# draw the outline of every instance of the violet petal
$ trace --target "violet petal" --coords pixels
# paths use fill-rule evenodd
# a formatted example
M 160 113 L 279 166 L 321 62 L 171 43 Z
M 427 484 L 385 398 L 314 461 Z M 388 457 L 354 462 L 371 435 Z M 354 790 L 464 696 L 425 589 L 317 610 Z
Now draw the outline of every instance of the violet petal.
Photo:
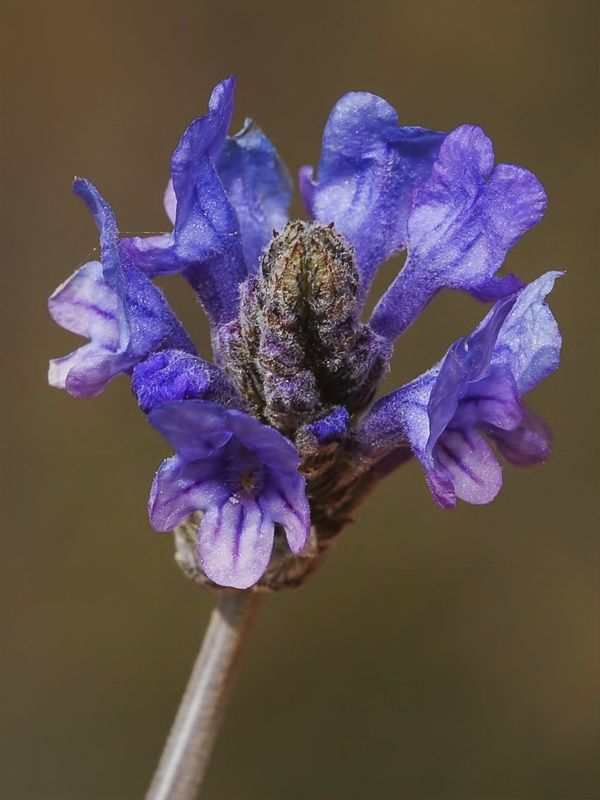
M 376 306 L 371 321 L 373 329 L 391 341 L 403 332 L 439 290 L 446 288 L 457 289 L 471 293 L 480 300 L 498 299 L 522 288 L 523 283 L 513 276 L 495 277 L 508 251 L 520 236 L 540 220 L 545 210 L 546 196 L 540 183 L 529 171 L 517 166 L 502 164 L 493 169 L 493 149 L 490 141 L 479 128 L 467 125 L 456 129 L 443 142 L 429 179 L 414 194 L 407 223 L 407 260 L 402 270 Z

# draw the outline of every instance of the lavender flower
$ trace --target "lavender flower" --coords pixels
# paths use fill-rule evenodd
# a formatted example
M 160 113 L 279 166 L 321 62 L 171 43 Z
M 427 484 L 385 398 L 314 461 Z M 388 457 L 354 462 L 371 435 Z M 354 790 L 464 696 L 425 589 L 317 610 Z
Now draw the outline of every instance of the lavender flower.
M 374 310 L 371 323 L 374 330 L 391 340 L 401 334 L 439 290 L 446 288 L 463 290 L 484 301 L 494 300 L 512 293 L 524 285 L 514 276 L 494 277 L 509 250 L 521 236 L 541 219 L 546 206 L 546 196 L 538 180 L 527 169 L 502 163 L 493 169 L 494 155 L 491 142 L 480 129 L 472 126 L 462 126 L 449 134 L 441 146 L 430 177 L 413 194 L 408 215 L 406 240 L 407 258 L 405 265 Z
M 115 218 L 111 209 L 91 183 L 78 179 L 73 183 L 73 190 L 82 197 L 92 212 L 100 233 L 101 262 L 93 261 L 85 264 L 54 292 L 49 301 L 50 314 L 57 323 L 68 330 L 89 338 L 90 342 L 67 356 L 50 362 L 49 383 L 76 396 L 91 396 L 101 393 L 111 379 L 122 373 L 130 374 L 134 366 L 153 352 L 168 347 L 174 347 L 189 353 L 196 353 L 195 348 L 158 288 L 134 267 L 119 242 Z
M 209 113 L 191 123 L 174 152 L 171 163 L 171 180 L 165 193 L 165 209 L 174 226 L 173 232 L 163 237 L 124 239 L 123 244 L 138 268 L 151 276 L 181 272 L 190 282 L 213 324 L 220 325 L 234 318 L 238 305 L 239 284 L 250 274 L 257 272 L 260 253 L 271 237 L 273 228 L 280 228 L 287 220 L 287 208 L 291 199 L 291 184 L 288 173 L 270 142 L 250 119 L 235 137 L 226 137 L 232 115 L 234 82 L 231 77 L 216 86 L 209 101 Z
M 375 403 L 356 430 L 356 441 L 374 460 L 387 454 L 395 441 L 399 446 L 407 441 L 425 468 L 428 484 L 437 503 L 444 508 L 455 506 L 456 498 L 475 504 L 490 503 L 502 486 L 502 473 L 497 458 L 483 435 L 494 441 L 504 458 L 517 465 L 530 465 L 546 460 L 550 451 L 550 434 L 544 423 L 521 402 L 521 397 L 558 367 L 561 340 L 556 323 L 544 300 L 560 273 L 551 271 L 516 294 L 497 303 L 472 335 L 453 344 L 440 364 L 412 382 Z
M 207 577 L 216 583 L 243 589 L 254 585 L 266 571 L 272 552 L 275 523 L 282 525 L 292 554 L 302 551 L 310 536 L 310 513 L 305 491 L 305 480 L 298 472 L 299 458 L 294 446 L 274 429 L 239 411 L 227 410 L 216 404 L 199 400 L 185 402 L 163 403 L 150 413 L 149 420 L 170 442 L 178 455 L 163 462 L 152 486 L 149 509 L 151 523 L 158 531 L 171 531 L 199 509 L 205 510 L 198 531 L 198 551 Z
M 384 99 L 365 92 L 352 92 L 344 96 L 332 110 L 324 132 L 322 150 L 316 181 L 311 167 L 303 167 L 300 172 L 300 186 L 305 204 L 313 218 L 324 223 L 334 223 L 336 228 L 354 248 L 362 279 L 362 291 L 366 292 L 377 269 L 387 258 L 406 247 L 409 201 L 413 190 L 425 181 L 430 174 L 445 134 L 416 127 L 398 127 L 398 114 Z
M 529 466 L 548 457 L 550 432 L 520 398 L 558 366 L 560 334 L 544 299 L 559 273 L 548 273 L 526 287 L 516 276 L 496 276 L 509 248 L 543 216 L 546 196 L 535 176 L 520 167 L 495 163 L 491 142 L 478 127 L 462 126 L 448 134 L 415 127 L 398 127 L 397 113 L 384 100 L 368 93 L 349 93 L 336 104 L 327 123 L 318 168 L 302 167 L 299 186 L 312 221 L 287 221 L 292 183 L 272 144 L 250 119 L 235 136 L 227 136 L 233 109 L 233 78 L 214 88 L 206 115 L 192 122 L 175 151 L 164 201 L 173 230 L 159 237 L 119 239 L 112 210 L 87 181 L 74 184 L 94 213 L 101 235 L 102 260 L 83 265 L 50 299 L 50 312 L 60 325 L 91 340 L 68 357 L 51 362 L 50 383 L 83 397 L 101 392 L 112 377 L 128 373 L 139 407 L 177 452 L 158 469 L 149 501 L 150 522 L 158 530 L 195 531 L 194 573 L 213 585 L 276 588 L 301 584 L 378 481 L 416 454 L 438 505 L 452 507 L 458 498 L 473 503 L 490 502 L 502 484 L 501 469 L 490 441 L 510 463 Z M 440 364 L 405 386 L 373 403 L 380 380 L 388 368 L 393 343 L 440 290 L 461 290 L 481 301 L 498 301 L 472 335 L 453 344 Z M 179 272 L 187 279 L 203 305 L 211 324 L 215 363 L 202 359 L 151 278 Z M 364 297 L 381 263 L 405 249 L 406 263 L 378 303 L 369 322 L 362 321 Z

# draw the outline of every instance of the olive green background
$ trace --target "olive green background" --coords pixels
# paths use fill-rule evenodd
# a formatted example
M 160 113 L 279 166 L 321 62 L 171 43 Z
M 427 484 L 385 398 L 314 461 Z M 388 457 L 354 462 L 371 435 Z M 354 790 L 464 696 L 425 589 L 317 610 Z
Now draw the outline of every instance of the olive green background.
M 238 77 L 235 129 L 251 114 L 268 133 L 293 172 L 318 158 L 322 129 L 333 102 L 351 88 L 377 92 L 398 108 L 403 123 L 447 130 L 466 122 L 481 125 L 494 141 L 498 160 L 522 164 L 538 174 L 550 197 L 547 216 L 508 256 L 507 267 L 529 280 L 549 269 L 567 269 L 550 300 L 565 337 L 563 367 L 532 394 L 531 403 L 548 421 L 557 437 L 553 458 L 536 470 L 505 469 L 505 486 L 494 505 L 439 511 L 415 462 L 382 484 L 322 569 L 303 590 L 267 598 L 202 795 L 209 800 L 382 800 L 592 800 L 600 796 L 596 757 L 598 742 L 597 360 L 598 180 L 598 2 L 515 1 L 251 0 L 22 2 L 3 3 L 3 179 L 2 398 L 4 405 L 3 646 L 1 799 L 6 800 L 126 800 L 143 796 L 195 655 L 214 598 L 187 583 L 173 564 L 171 538 L 151 531 L 146 516 L 147 494 L 154 471 L 170 450 L 136 408 L 123 377 L 96 399 L 78 400 L 46 386 L 47 359 L 73 350 L 79 340 L 55 326 L 46 313 L 46 298 L 97 246 L 96 230 L 81 201 L 68 191 L 73 174 L 91 178 L 111 202 L 123 231 L 158 231 L 169 227 L 160 204 L 171 152 L 188 122 L 204 113 L 212 85 L 232 72 Z M 469 297 L 440 295 L 398 345 L 388 390 L 427 369 L 459 335 L 469 332 L 487 309 Z M 206 324 L 183 282 L 175 278 L 162 284 L 207 356 Z M 382 272 L 381 287 L 398 264 Z

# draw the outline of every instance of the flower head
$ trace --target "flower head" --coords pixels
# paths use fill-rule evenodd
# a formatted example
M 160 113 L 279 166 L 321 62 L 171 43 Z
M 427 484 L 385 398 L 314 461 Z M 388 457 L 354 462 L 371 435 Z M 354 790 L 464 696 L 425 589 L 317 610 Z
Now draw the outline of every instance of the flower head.
M 51 362 L 50 382 L 80 396 L 99 393 L 118 374 L 131 375 L 133 394 L 152 425 L 165 436 L 177 453 L 160 466 L 150 494 L 150 522 L 159 531 L 194 528 L 193 570 L 214 584 L 238 588 L 298 585 L 310 573 L 375 484 L 415 454 L 423 466 L 434 498 L 443 507 L 453 507 L 457 497 L 472 503 L 490 502 L 502 484 L 502 471 L 490 441 L 509 462 L 527 466 L 548 457 L 549 431 L 520 398 L 557 367 L 560 343 L 558 328 L 544 300 L 558 273 L 548 273 L 527 287 L 515 275 L 497 276 L 508 249 L 543 215 L 546 199 L 539 181 L 523 167 L 495 163 L 491 142 L 480 129 L 467 124 L 447 133 L 416 127 L 399 127 L 396 111 L 383 99 L 365 92 L 347 94 L 336 104 L 326 125 L 318 168 L 302 167 L 299 186 L 311 220 L 287 220 L 292 182 L 270 139 L 249 119 L 238 134 L 228 136 L 233 109 L 233 78 L 215 86 L 205 115 L 190 123 L 174 153 L 164 203 L 173 230 L 160 236 L 119 239 L 112 209 L 86 180 L 74 186 L 90 206 L 100 231 L 102 261 L 85 264 L 50 298 L 50 311 L 60 325 L 91 340 L 69 356 Z M 443 289 L 462 290 L 480 301 L 498 301 L 473 334 L 454 343 L 437 367 L 373 403 L 396 340 Z M 199 297 L 211 323 L 214 364 L 200 356 L 152 279 L 181 273 Z M 365 322 L 363 301 L 381 263 L 404 249 L 406 261 Z

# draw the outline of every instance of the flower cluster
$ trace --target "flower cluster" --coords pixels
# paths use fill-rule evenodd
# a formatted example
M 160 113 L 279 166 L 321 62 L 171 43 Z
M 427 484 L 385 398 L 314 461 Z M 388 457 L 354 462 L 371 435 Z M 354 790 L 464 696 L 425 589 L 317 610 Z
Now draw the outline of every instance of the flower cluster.
M 214 88 L 206 115 L 189 125 L 173 155 L 164 204 L 173 229 L 162 236 L 121 238 L 110 206 L 90 182 L 78 178 L 73 187 L 90 208 L 100 233 L 101 259 L 84 264 L 50 297 L 49 311 L 59 325 L 90 340 L 68 356 L 50 362 L 49 382 L 78 397 L 98 395 L 117 374 L 128 374 L 139 406 L 176 451 L 158 470 L 150 494 L 149 517 L 157 531 L 194 528 L 196 570 L 206 582 L 227 587 L 278 587 L 302 583 L 375 483 L 414 455 L 421 462 L 433 497 L 442 508 L 453 507 L 457 498 L 476 505 L 492 501 L 502 485 L 502 472 L 495 449 L 512 464 L 529 465 L 545 460 L 550 450 L 550 431 L 520 399 L 558 366 L 561 334 L 544 300 L 559 273 L 547 273 L 526 287 L 516 276 L 496 276 L 508 251 L 544 214 L 546 195 L 537 179 L 522 167 L 494 163 L 492 144 L 480 129 L 466 124 L 447 134 L 416 127 L 399 127 L 396 111 L 382 99 L 367 93 L 348 93 L 336 104 L 326 125 L 318 168 L 302 167 L 298 183 L 311 221 L 287 220 L 293 185 L 271 142 L 251 120 L 235 136 L 227 136 L 233 109 L 233 78 Z M 373 402 L 379 382 L 387 369 L 394 343 L 440 290 L 458 289 L 494 305 L 476 331 L 454 343 L 439 364 L 409 384 Z M 152 278 L 180 272 L 198 297 L 210 321 L 214 360 L 203 360 Z M 381 263 L 404 250 L 405 262 L 367 321 L 361 319 L 365 296 Z

